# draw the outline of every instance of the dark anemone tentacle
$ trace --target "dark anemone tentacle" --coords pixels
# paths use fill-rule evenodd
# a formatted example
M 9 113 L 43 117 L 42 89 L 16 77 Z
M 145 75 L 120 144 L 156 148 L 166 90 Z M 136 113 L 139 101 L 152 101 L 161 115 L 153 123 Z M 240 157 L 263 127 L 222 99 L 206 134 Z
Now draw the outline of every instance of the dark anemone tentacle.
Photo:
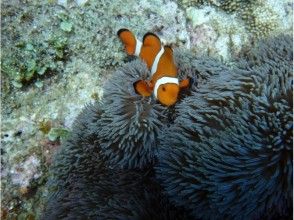
M 158 177 L 173 202 L 178 205 L 186 207 L 196 218 L 205 219 L 272 219 L 291 216 L 293 178 L 292 173 L 293 133 L 292 98 L 293 94 L 292 55 L 292 42 L 290 36 L 280 36 L 272 40 L 261 42 L 249 52 L 243 55 L 240 65 L 230 71 L 215 74 L 206 81 L 200 84 L 190 97 L 186 97 L 177 107 L 178 115 L 174 124 L 160 136 L 159 164 L 156 168 Z
M 103 107 L 100 102 L 86 106 L 85 108 L 75 121 L 72 134 L 68 139 L 61 147 L 55 156 L 49 174 L 49 180 L 47 184 L 48 192 L 48 201 L 42 217 L 43 220 L 68 219 L 138 219 L 176 219 L 180 220 L 185 219 L 189 219 L 188 215 L 181 209 L 171 204 L 166 196 L 162 192 L 162 188 L 154 178 L 154 172 L 152 166 L 146 167 L 143 169 L 112 169 L 107 166 L 107 162 L 101 152 L 100 141 L 96 133 L 100 128 L 99 124 L 103 111 Z
M 96 131 L 100 141 L 103 153 L 107 159 L 110 167 L 137 168 L 142 168 L 155 161 L 154 153 L 157 149 L 157 136 L 165 120 L 166 114 L 166 108 L 159 104 L 151 97 L 143 97 L 135 93 L 133 83 L 141 79 L 146 79 L 150 73 L 144 63 L 139 59 L 127 64 L 115 73 L 112 78 L 108 81 L 104 87 L 104 112 L 99 122 L 102 126 Z

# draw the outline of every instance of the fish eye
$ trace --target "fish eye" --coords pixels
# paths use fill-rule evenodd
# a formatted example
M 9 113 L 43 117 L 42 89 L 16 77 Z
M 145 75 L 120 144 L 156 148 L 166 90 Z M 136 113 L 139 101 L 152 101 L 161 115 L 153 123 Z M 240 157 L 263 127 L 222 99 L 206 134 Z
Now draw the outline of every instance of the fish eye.
M 161 90 L 166 91 L 166 88 L 164 87 L 161 88 L 163 89 Z

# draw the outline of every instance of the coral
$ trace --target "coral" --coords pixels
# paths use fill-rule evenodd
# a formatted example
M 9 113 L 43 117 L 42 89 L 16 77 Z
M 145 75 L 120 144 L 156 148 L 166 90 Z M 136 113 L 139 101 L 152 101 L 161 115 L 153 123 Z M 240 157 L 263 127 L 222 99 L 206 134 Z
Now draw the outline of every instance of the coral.
M 32 42 L 33 40 L 25 42 L 26 41 L 20 41 L 16 43 L 15 47 L 3 48 L 6 55 L 4 58 L 2 55 L 2 64 L 1 71 L 11 80 L 13 85 L 18 88 L 33 81 L 34 80 L 39 79 L 45 74 L 52 73 L 60 70 L 60 62 L 57 64 L 56 62 L 65 60 L 67 51 L 67 38 L 59 37 L 49 39 L 48 41 L 42 43 Z
M 250 35 L 244 26 L 244 22 L 239 20 L 236 15 L 226 13 L 223 11 L 211 6 L 199 7 L 201 8 L 191 7 L 187 8 L 186 10 L 188 22 L 187 27 L 187 31 L 189 35 L 190 42 L 189 49 L 193 50 L 198 55 L 208 55 L 216 58 L 221 60 L 228 61 L 232 60 L 235 55 L 239 53 L 242 47 L 248 43 Z
M 98 129 L 97 124 L 103 112 L 101 104 L 97 103 L 93 105 L 88 105 L 75 121 L 72 134 L 71 136 L 56 155 L 55 159 L 50 171 L 50 177 L 48 183 L 48 187 L 49 191 L 47 207 L 42 219 L 70 219 L 74 218 L 78 219 L 82 218 L 123 219 L 158 219 L 184 219 L 185 215 L 181 210 L 169 204 L 168 200 L 162 193 L 161 187 L 155 182 L 152 168 L 148 168 L 144 170 L 130 170 L 108 169 L 100 153 L 101 149 L 94 130 Z
M 40 177 L 41 176 L 40 167 L 40 161 L 36 156 L 32 155 L 29 157 L 23 162 L 11 168 L 10 173 L 12 183 L 15 184 L 19 185 L 22 188 L 27 188 L 30 184 L 31 181 Z
M 213 51 L 215 46 L 215 42 L 217 38 L 217 34 L 214 29 L 210 26 L 205 24 L 201 24 L 195 28 L 190 27 L 189 25 L 188 30 L 189 34 L 190 32 L 190 37 L 191 49 L 194 50 L 197 54 L 201 54 L 206 55 L 211 53 L 211 51 Z M 198 48 L 196 49 L 194 49 L 194 47 Z
M 219 1 L 219 3 L 215 5 L 219 7 L 223 10 L 229 13 L 240 12 L 248 9 L 254 6 L 255 7 L 262 2 L 260 0 L 256 1 L 251 0 L 247 1 L 241 0 L 226 0 L 224 1 Z
M 5 81 L 9 81 L 14 87 L 19 88 L 32 82 L 36 82 L 36 86 L 41 86 L 40 81 L 45 75 L 49 76 L 55 74 L 60 73 L 65 63 L 69 56 L 68 43 L 68 34 L 60 28 L 54 27 L 54 34 L 46 35 L 46 31 L 41 31 L 44 27 L 37 27 L 34 23 L 34 21 L 38 16 L 37 12 L 41 13 L 39 7 L 35 12 L 35 14 L 32 13 L 33 8 L 28 9 L 21 7 L 21 4 L 16 6 L 10 5 L 11 3 L 5 2 L 5 12 L 2 12 L 3 19 L 1 22 L 2 30 L 7 33 L 7 34 L 1 38 L 2 49 L 4 56 L 1 56 L 1 70 Z M 65 23 L 60 20 L 58 22 L 62 24 Z
M 43 119 L 43 120 L 39 122 L 38 126 L 39 130 L 43 132 L 44 134 L 48 134 L 50 131 L 52 127 L 52 121 Z
M 194 0 L 190 1 L 186 0 L 181 0 L 181 4 L 186 7 L 195 6 L 199 6 L 197 7 L 204 6 L 212 6 L 221 8 L 221 9 L 230 13 L 232 13 L 238 11 L 244 10 L 252 4 L 254 3 L 256 4 L 260 3 L 260 1 L 246 0 L 210 0 L 206 1 L 200 0 Z
M 140 79 L 146 79 L 150 73 L 145 64 L 138 59 L 127 64 L 122 68 L 113 74 L 104 87 L 103 113 L 99 122 L 99 129 L 97 129 L 97 135 L 100 139 L 102 151 L 107 158 L 110 166 L 118 166 L 128 168 L 133 168 L 137 167 L 141 168 L 154 161 L 154 153 L 157 149 L 156 146 L 157 136 L 163 123 L 162 121 L 165 117 L 166 108 L 156 102 L 153 96 L 145 98 L 135 93 L 133 83 Z
M 173 124 L 160 135 L 159 158 L 159 164 L 156 168 L 157 175 L 174 204 L 184 206 L 192 212 L 195 218 L 206 219 L 246 219 L 277 218 L 290 215 L 292 206 L 292 147 L 293 143 L 292 132 L 293 127 L 292 104 L 292 84 L 293 80 L 292 71 L 292 42 L 290 36 L 280 37 L 257 44 L 252 51 L 242 55 L 249 61 L 241 60 L 239 66 L 227 72 L 219 72 L 200 85 L 190 96 L 184 99 L 177 107 L 178 116 Z
M 270 8 L 265 6 L 261 7 L 252 6 L 245 10 L 241 10 L 239 11 L 241 18 L 245 23 L 246 27 L 255 37 L 259 38 L 263 38 L 270 35 L 273 31 L 277 29 L 279 25 L 278 15 Z
M 263 38 L 277 31 L 281 31 L 279 26 L 285 24 L 283 14 L 287 7 L 283 1 L 281 1 L 277 4 L 273 4 L 271 0 L 263 1 L 256 1 L 248 0 L 250 1 L 238 0 L 227 0 L 197 1 L 190 1 L 182 0 L 181 3 L 185 7 L 191 7 L 187 9 L 188 17 L 192 18 L 192 21 L 199 20 L 208 19 L 204 13 L 206 8 L 210 8 L 213 7 L 221 10 L 229 14 L 237 15 L 235 16 L 243 21 L 246 28 L 251 35 L 256 38 Z M 190 6 L 200 7 L 201 9 L 196 9 Z M 198 13 L 196 14 L 192 12 L 196 10 Z M 196 15 L 200 13 L 200 18 Z M 289 28 L 289 24 L 287 28 Z
M 192 6 L 196 6 L 209 5 L 213 5 L 217 3 L 216 2 L 215 0 L 207 0 L 209 1 L 203 0 L 183 0 L 179 1 L 182 2 L 180 3 L 186 7 Z
M 47 170 L 44 164 L 42 156 L 40 155 L 42 150 L 41 146 L 31 146 L 26 155 L 21 151 L 14 152 L 8 148 L 9 144 L 5 143 L 7 140 L 3 140 L 1 136 L 1 190 L 2 196 L 1 211 L 7 211 L 7 215 L 5 219 L 13 219 L 18 217 L 22 219 L 28 219 L 28 216 L 33 216 L 35 217 L 40 216 L 40 210 L 38 207 L 43 204 L 40 201 L 42 197 L 40 191 L 45 183 Z M 25 131 L 19 131 L 12 135 L 13 144 L 13 148 L 17 148 L 20 140 L 20 136 L 26 136 Z M 22 147 L 26 147 L 27 142 L 22 142 Z

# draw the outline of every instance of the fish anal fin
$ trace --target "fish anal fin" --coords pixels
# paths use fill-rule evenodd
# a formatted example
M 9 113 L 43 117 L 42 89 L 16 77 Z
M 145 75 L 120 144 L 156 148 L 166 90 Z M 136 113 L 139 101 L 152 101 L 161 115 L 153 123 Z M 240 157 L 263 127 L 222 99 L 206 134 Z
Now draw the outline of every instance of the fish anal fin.
M 136 81 L 133 85 L 136 93 L 142 96 L 150 96 L 152 93 L 152 91 L 150 87 L 146 81 L 142 80 L 137 80 L 139 81 Z

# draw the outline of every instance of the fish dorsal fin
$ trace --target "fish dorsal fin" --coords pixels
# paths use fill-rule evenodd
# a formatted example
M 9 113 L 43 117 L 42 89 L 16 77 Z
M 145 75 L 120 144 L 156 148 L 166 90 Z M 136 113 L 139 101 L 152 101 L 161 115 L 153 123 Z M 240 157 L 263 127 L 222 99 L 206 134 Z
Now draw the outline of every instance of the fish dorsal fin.
M 172 50 L 171 46 L 165 45 L 164 47 L 165 53 L 169 58 L 171 58 L 172 61 L 173 59 L 173 48 Z
M 135 36 L 132 32 L 127 29 L 123 28 L 124 29 L 120 29 L 117 33 L 118 37 L 120 38 L 123 43 L 125 47 L 125 49 L 128 55 L 135 55 L 136 49 L 137 40 Z M 139 44 L 142 42 L 138 42 Z
M 143 43 L 140 54 L 141 59 L 143 59 L 146 63 L 148 68 L 151 69 L 153 63 L 155 59 L 155 58 L 160 51 L 162 47 L 162 45 L 159 37 L 156 35 L 152 33 L 148 33 L 144 35 L 143 39 Z

